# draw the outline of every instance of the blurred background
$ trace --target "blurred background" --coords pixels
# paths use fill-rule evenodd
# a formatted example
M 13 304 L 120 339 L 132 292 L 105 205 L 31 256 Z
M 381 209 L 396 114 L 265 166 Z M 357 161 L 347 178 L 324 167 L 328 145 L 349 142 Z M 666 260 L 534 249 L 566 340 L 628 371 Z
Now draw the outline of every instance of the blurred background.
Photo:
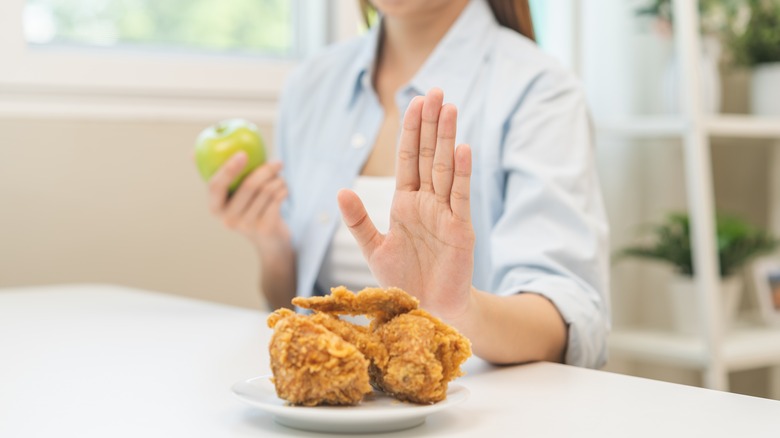
M 0 5 L 0 288 L 67 283 L 111 283 L 259 309 L 267 307 L 259 296 L 256 260 L 251 247 L 208 214 L 204 187 L 193 162 L 194 140 L 203 128 L 225 118 L 240 117 L 256 122 L 271 149 L 278 96 L 285 78 L 299 60 L 328 45 L 362 33 L 356 0 L 167 0 L 4 0 Z M 667 221 L 670 213 L 687 211 L 712 196 L 716 210 L 737 220 L 736 232 L 715 242 L 719 248 L 741 231 L 780 236 L 780 94 L 780 0 L 695 0 L 692 20 L 675 18 L 670 1 L 556 0 L 531 2 L 540 45 L 582 78 L 593 114 L 601 179 L 612 230 L 612 249 L 616 254 L 646 237 L 647 225 Z M 672 255 L 655 253 L 658 263 L 639 256 L 616 261 L 612 275 L 614 342 L 608 370 L 694 385 L 708 385 L 701 372 L 714 361 L 702 343 L 707 334 L 686 332 L 674 320 L 677 305 L 667 293 L 679 276 Z M 764 397 L 780 397 L 780 338 L 775 309 L 767 306 L 754 254 L 744 247 L 732 277 L 739 278 L 743 291 L 736 301 L 739 324 L 730 324 L 721 350 L 730 361 L 728 390 Z M 684 152 L 698 137 L 708 152 L 698 162 Z M 770 268 L 778 253 L 767 246 L 759 252 Z M 684 44 L 681 32 L 698 35 L 693 46 Z M 698 313 L 696 301 L 681 308 L 690 316 Z M 693 180 L 704 183 L 704 190 L 692 195 Z

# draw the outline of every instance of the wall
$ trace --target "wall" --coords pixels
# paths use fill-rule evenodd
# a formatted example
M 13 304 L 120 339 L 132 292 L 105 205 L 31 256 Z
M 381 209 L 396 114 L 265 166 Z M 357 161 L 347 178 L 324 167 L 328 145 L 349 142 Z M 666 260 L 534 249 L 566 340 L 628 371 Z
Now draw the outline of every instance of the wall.
M 0 287 L 73 282 L 110 282 L 255 308 L 265 306 L 257 291 L 257 271 L 253 251 L 242 239 L 223 229 L 207 210 L 204 185 L 197 174 L 192 158 L 194 139 L 205 123 L 192 123 L 73 120 L 42 120 L 0 119 Z M 270 125 L 260 128 L 266 139 L 271 139 Z

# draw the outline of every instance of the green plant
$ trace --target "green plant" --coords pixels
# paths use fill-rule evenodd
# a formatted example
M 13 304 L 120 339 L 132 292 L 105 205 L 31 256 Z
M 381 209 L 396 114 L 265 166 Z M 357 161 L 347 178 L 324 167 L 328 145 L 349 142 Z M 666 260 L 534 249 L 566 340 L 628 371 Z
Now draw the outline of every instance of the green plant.
M 735 63 L 748 67 L 766 63 L 780 62 L 780 0 L 740 0 L 744 9 L 740 15 L 740 19 L 733 20 L 726 39 Z
M 674 212 L 668 215 L 665 221 L 651 226 L 652 241 L 646 244 L 627 247 L 618 253 L 619 257 L 632 257 L 656 260 L 671 264 L 681 274 L 690 276 L 694 274 L 691 245 L 690 222 L 687 214 Z M 716 220 L 717 243 L 721 277 L 728 277 L 756 256 L 770 252 L 776 248 L 780 242 L 765 231 L 757 229 L 739 218 L 719 214 Z

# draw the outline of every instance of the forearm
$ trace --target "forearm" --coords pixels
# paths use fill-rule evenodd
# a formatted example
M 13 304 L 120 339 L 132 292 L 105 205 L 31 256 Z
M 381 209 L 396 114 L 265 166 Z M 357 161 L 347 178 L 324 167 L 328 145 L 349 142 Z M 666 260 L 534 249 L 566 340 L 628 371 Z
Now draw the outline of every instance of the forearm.
M 283 307 L 291 308 L 291 300 L 295 296 L 296 286 L 296 261 L 295 252 L 291 244 L 280 245 L 272 249 L 264 248 L 258 248 L 258 253 L 260 265 L 260 289 L 271 309 L 277 309 Z
M 448 321 L 471 340 L 474 353 L 487 361 L 498 364 L 507 364 L 538 361 L 563 362 L 567 340 L 567 331 L 565 323 L 554 304 L 542 296 L 531 293 L 521 293 L 509 296 L 497 296 L 472 287 L 468 306 L 464 314 L 455 320 Z

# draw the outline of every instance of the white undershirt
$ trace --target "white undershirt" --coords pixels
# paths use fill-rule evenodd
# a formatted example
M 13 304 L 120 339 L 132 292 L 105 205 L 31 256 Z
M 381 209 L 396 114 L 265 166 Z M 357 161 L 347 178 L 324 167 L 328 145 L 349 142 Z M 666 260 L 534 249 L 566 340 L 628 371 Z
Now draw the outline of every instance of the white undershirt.
M 342 285 L 353 291 L 358 291 L 366 287 L 374 287 L 378 286 L 367 264 L 357 243 L 344 222 L 341 220 L 325 257 L 318 276 L 318 282 L 327 294 L 331 287 Z M 357 176 L 353 189 L 363 202 L 369 216 L 380 233 L 386 233 L 389 228 L 390 209 L 395 188 L 395 177 Z

